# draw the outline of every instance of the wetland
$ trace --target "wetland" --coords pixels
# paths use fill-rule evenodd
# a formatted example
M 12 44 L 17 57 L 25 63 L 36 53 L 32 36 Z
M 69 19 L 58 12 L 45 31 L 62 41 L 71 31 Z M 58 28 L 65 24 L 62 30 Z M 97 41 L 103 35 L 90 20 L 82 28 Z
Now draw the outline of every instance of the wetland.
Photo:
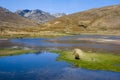
M 79 80 L 106 80 L 120 80 L 120 53 L 120 46 L 119 42 L 120 40 L 120 36 L 113 36 L 107 35 L 109 36 L 95 35 L 77 35 L 73 36 L 68 36 L 52 38 L 33 38 L 13 39 L 1 39 L 0 42 L 0 80 Z M 82 60 L 75 60 L 73 57 L 72 52 L 74 48 L 79 48 L 84 51 L 85 55 Z M 90 58 L 92 57 L 93 59 Z

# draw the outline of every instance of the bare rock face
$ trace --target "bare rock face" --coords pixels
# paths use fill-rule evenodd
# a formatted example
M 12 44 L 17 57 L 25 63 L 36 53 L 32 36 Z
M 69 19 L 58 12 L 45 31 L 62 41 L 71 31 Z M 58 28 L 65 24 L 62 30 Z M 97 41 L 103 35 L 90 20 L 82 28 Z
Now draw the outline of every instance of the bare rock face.
M 52 15 L 48 13 L 38 9 L 34 10 L 30 10 L 26 9 L 24 10 L 19 10 L 15 12 L 17 14 L 24 17 L 35 20 L 39 23 L 44 23 L 54 19 L 56 18 Z
M 81 49 L 76 48 L 75 50 L 74 48 L 73 54 L 75 58 L 76 59 L 80 59 L 81 57 L 81 55 L 82 57 L 84 53 L 83 52 Z

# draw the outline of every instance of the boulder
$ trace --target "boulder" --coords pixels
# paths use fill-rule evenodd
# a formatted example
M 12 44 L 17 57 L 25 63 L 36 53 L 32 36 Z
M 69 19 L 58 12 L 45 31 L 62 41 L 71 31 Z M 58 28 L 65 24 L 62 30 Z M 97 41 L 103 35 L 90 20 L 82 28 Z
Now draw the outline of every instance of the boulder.
M 80 49 L 76 48 L 75 50 L 74 48 L 73 54 L 75 58 L 76 59 L 80 59 L 83 55 L 83 51 Z

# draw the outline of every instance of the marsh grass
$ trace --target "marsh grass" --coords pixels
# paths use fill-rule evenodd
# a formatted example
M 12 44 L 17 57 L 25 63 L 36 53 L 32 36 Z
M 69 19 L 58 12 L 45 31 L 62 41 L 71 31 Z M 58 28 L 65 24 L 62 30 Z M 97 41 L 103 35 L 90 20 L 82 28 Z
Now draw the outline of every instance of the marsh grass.
M 18 49 L 0 49 L 0 56 L 9 56 L 22 54 L 28 53 L 37 52 L 34 50 L 30 50 Z
M 111 71 L 120 72 L 120 55 L 115 55 L 107 53 L 103 54 L 104 53 L 96 53 L 88 52 L 84 52 L 84 54 L 85 55 L 81 56 L 80 60 L 76 60 L 74 57 L 74 55 L 72 55 L 72 51 L 63 51 L 55 50 L 51 52 L 58 53 L 59 55 L 57 59 L 59 61 L 63 61 L 63 60 L 69 63 L 73 63 L 72 64 L 77 67 L 89 69 L 94 70 L 106 70 Z

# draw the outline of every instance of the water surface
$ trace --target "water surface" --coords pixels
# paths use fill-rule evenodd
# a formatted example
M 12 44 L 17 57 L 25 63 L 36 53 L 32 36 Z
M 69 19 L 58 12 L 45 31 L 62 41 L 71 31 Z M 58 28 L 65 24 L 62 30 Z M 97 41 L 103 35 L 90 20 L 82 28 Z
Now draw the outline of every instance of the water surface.
M 98 71 L 90 70 L 79 68 L 77 68 L 63 61 L 62 62 L 56 61 L 58 55 L 48 52 L 45 51 L 38 54 L 30 53 L 31 54 L 26 54 L 14 56 L 0 57 L 0 80 L 120 80 L 120 73 L 116 72 L 104 71 Z
M 47 50 L 56 49 L 71 50 L 75 48 L 80 48 L 85 51 L 107 52 L 109 55 L 109 53 L 120 54 L 120 45 L 118 44 L 110 43 L 106 43 L 92 42 L 88 40 L 84 41 L 85 40 L 78 40 L 78 38 L 84 39 L 85 38 L 91 38 L 96 39 L 100 38 L 101 39 L 105 39 L 120 40 L 120 36 L 107 36 L 89 35 L 78 35 L 76 36 L 72 36 L 53 38 L 30 38 L 18 39 L 0 40 L 0 49 L 5 48 L 26 48 L 35 49 L 39 51 L 40 52 L 34 53 L 24 54 L 20 55 L 8 56 L 0 57 L 0 80 L 120 80 L 120 72 L 116 72 L 97 70 L 89 70 L 81 68 L 77 68 L 72 65 L 67 63 L 63 61 L 60 62 L 58 61 L 57 60 L 58 55 L 53 53 L 48 52 Z

